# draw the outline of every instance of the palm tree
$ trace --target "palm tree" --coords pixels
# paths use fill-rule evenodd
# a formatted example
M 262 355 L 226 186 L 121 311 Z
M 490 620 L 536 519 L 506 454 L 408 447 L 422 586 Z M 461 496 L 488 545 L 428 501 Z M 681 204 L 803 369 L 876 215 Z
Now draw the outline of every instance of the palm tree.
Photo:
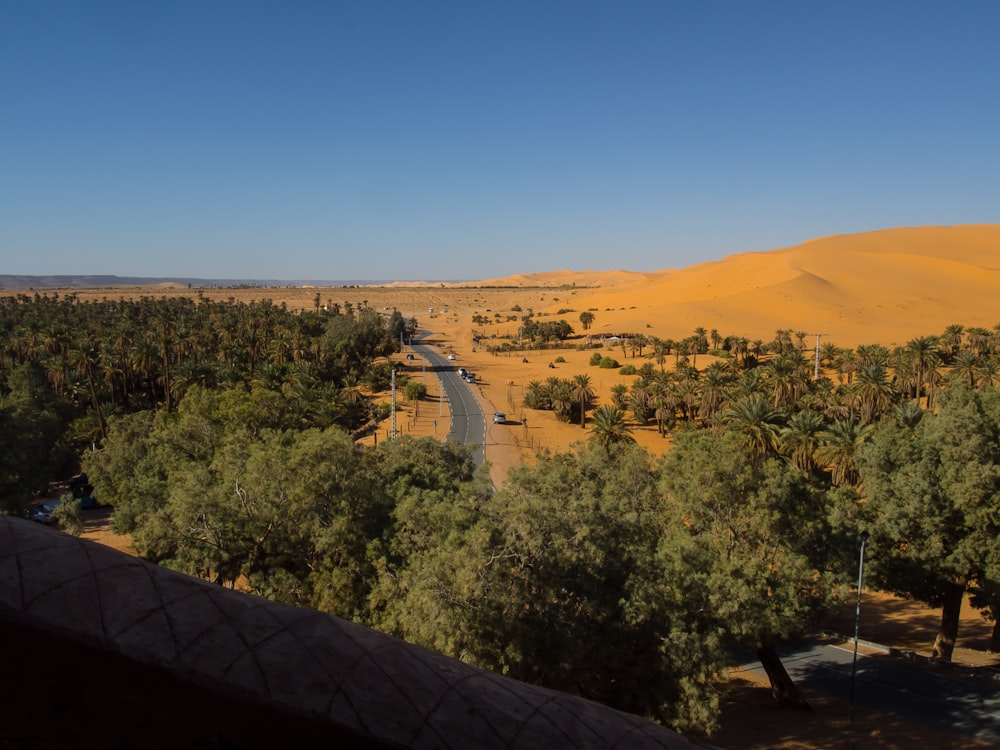
M 948 347 L 949 356 L 949 360 L 954 359 L 962 345 L 964 330 L 964 326 L 957 324 L 951 324 L 946 327 L 944 332 L 941 337 L 941 343 Z
M 590 439 L 599 442 L 605 449 L 609 449 L 614 445 L 621 443 L 634 442 L 630 428 L 625 419 L 625 412 L 613 406 L 607 405 L 596 408 L 592 415 L 592 427 Z
M 761 393 L 754 393 L 736 402 L 722 414 L 722 420 L 727 429 L 740 435 L 744 446 L 753 460 L 758 462 L 768 455 L 778 455 L 781 414 L 769 404 L 768 400 Z
M 730 380 L 726 370 L 726 365 L 719 360 L 709 365 L 700 381 L 701 399 L 699 413 L 704 419 L 709 419 L 721 408 L 725 398 L 725 388 Z
M 717 329 L 713 328 L 709 334 L 709 338 L 713 349 L 719 349 L 722 344 L 723 338 Z
M 868 424 L 872 423 L 889 410 L 895 400 L 896 392 L 889 380 L 886 370 L 877 364 L 870 364 L 858 372 L 856 380 L 850 387 L 853 402 L 858 406 L 858 412 L 863 423 Z
M 523 398 L 523 404 L 529 408 L 538 409 L 545 409 L 549 408 L 550 404 L 545 387 L 540 381 L 534 380 L 529 382 L 525 391 Z
M 643 348 L 649 345 L 649 339 L 645 335 L 640 333 L 635 335 L 632 339 L 632 345 L 637 349 L 640 359 L 643 355 Z
M 964 382 L 968 384 L 970 388 L 975 388 L 982 374 L 981 359 L 974 351 L 968 350 L 962 350 L 955 356 L 952 368 L 948 376 L 949 382 Z
M 970 327 L 967 331 L 967 344 L 980 355 L 986 354 L 990 350 L 992 338 L 989 331 L 980 327 Z
M 767 380 L 771 385 L 773 396 L 773 405 L 776 409 L 790 406 L 804 394 L 808 387 L 808 381 L 802 376 L 801 367 L 790 356 L 782 356 L 769 362 L 766 368 Z
M 623 383 L 617 383 L 611 386 L 611 397 L 612 405 L 623 410 L 626 408 L 628 395 L 628 387 Z
M 829 428 L 820 434 L 820 446 L 817 452 L 817 460 L 830 469 L 833 484 L 843 486 L 856 486 L 859 478 L 855 457 L 860 447 L 870 436 L 874 429 L 874 425 L 862 423 L 852 417 L 833 421 Z
M 893 411 L 893 416 L 899 425 L 904 427 L 912 432 L 923 417 L 925 413 L 919 406 L 912 401 L 906 400 L 896 406 Z
M 930 336 L 914 338 L 906 344 L 906 349 L 912 356 L 915 373 L 915 379 L 914 400 L 919 403 L 922 386 L 924 385 L 924 374 L 930 365 L 930 360 L 938 344 L 938 337 Z
M 649 417 L 650 407 L 652 394 L 649 385 L 641 381 L 634 381 L 631 387 L 630 393 L 629 406 L 633 414 L 634 419 L 641 424 L 646 424 Z
M 586 409 L 589 402 L 594 397 L 594 393 L 591 387 L 591 380 L 589 376 L 585 374 L 578 374 L 573 378 L 572 385 L 574 399 L 579 403 L 580 409 L 580 420 L 581 428 L 585 428 L 586 424 Z
M 738 336 L 732 339 L 731 350 L 736 359 L 741 362 L 745 361 L 746 356 L 749 350 L 749 342 L 747 338 Z
M 812 472 L 816 467 L 815 455 L 819 445 L 819 435 L 823 429 L 823 418 L 818 414 L 810 410 L 798 411 L 790 417 L 786 426 L 780 430 L 780 443 L 782 450 L 796 468 L 806 474 Z
M 557 378 L 550 378 L 547 386 L 550 400 L 555 414 L 561 421 L 569 421 L 572 407 L 575 400 L 573 384 L 568 380 Z

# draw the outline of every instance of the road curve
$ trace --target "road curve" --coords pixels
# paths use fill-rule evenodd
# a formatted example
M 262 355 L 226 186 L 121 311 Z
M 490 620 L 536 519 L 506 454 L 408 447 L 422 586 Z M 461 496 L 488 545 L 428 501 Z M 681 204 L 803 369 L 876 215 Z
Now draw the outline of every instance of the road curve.
M 435 346 L 422 343 L 417 339 L 410 345 L 414 352 L 425 359 L 430 370 L 437 375 L 448 403 L 452 421 L 445 439 L 454 439 L 465 445 L 474 447 L 473 458 L 476 466 L 481 465 L 485 460 L 486 417 L 469 385 L 458 374 L 456 365 L 438 352 Z M 429 335 L 423 331 L 422 336 Z

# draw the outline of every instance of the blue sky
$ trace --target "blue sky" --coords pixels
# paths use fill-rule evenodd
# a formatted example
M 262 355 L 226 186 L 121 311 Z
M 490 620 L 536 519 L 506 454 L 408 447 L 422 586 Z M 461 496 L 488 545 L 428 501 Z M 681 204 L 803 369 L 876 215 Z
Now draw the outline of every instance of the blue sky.
M 786 246 L 821 236 L 901 226 L 1000 222 L 1000 2 L 788 2 L 520 0 L 194 1 L 0 0 L 0 273 L 349 280 L 469 280 L 556 269 L 650 271 Z

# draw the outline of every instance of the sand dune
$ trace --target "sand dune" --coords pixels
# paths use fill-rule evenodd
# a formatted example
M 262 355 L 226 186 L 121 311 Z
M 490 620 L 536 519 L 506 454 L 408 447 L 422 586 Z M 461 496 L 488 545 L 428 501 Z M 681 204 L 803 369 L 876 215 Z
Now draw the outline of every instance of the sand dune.
M 770 341 L 778 329 L 829 334 L 841 347 L 866 343 L 902 343 L 915 336 L 939 333 L 952 322 L 991 328 L 1000 322 L 1000 225 L 973 225 L 956 227 L 905 228 L 823 238 L 792 247 L 761 253 L 745 253 L 683 269 L 641 275 L 610 273 L 599 290 L 582 290 L 573 297 L 576 308 L 596 310 L 595 330 L 648 332 L 664 338 L 684 338 L 697 326 Z M 572 283 L 574 274 L 548 277 L 550 282 Z M 554 313 L 558 303 L 544 309 Z

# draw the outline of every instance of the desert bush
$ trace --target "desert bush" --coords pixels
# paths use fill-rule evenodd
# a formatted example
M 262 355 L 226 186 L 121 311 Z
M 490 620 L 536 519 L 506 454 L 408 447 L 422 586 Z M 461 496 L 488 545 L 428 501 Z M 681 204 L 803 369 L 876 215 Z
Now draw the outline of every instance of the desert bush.
M 70 535 L 78 536 L 82 533 L 84 524 L 81 509 L 81 500 L 72 498 L 72 496 L 66 496 L 52 513 L 57 519 L 61 530 Z
M 427 393 L 427 388 L 425 384 L 421 382 L 413 380 L 410 380 L 406 382 L 404 389 L 404 394 L 407 400 L 412 401 L 418 400 L 424 398 Z

